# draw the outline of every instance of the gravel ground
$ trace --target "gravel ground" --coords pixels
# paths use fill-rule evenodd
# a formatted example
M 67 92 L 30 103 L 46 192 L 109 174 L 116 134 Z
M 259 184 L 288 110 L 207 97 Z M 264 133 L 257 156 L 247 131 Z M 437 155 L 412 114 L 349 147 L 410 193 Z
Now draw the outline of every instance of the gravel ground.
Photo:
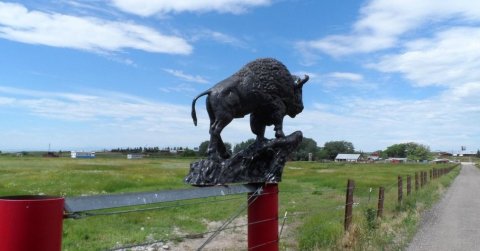
M 455 251 L 480 250 L 480 170 L 470 163 L 462 163 L 462 168 L 459 175 L 452 184 L 440 202 L 423 215 L 421 226 L 407 250 L 412 251 L 424 250 Z

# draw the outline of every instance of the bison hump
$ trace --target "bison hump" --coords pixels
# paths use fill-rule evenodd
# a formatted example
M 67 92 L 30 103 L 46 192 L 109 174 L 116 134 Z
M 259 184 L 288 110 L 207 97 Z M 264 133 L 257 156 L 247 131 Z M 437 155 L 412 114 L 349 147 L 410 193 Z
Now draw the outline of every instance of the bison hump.
M 254 91 L 259 91 L 281 96 L 288 95 L 293 95 L 294 87 L 294 79 L 284 64 L 277 60 L 272 58 L 262 58 L 253 61 L 247 64 L 235 74 L 242 79 L 244 79 L 243 83 L 244 87 Z

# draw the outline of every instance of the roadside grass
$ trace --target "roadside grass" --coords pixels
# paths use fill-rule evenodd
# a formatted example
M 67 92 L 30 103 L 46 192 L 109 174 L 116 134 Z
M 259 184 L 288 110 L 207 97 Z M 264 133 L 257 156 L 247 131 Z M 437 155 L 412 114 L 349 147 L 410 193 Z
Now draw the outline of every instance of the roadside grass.
M 446 165 L 402 164 L 398 165 L 386 164 L 340 164 L 334 163 L 324 164 L 301 162 L 290 162 L 286 167 L 283 181 L 280 185 L 281 197 L 287 202 L 281 203 L 281 210 L 286 210 L 290 212 L 300 212 L 300 217 L 303 224 L 298 226 L 295 232 L 297 243 L 289 247 L 296 250 L 398 250 L 405 246 L 414 235 L 421 212 L 430 207 L 440 198 L 442 192 L 450 183 L 458 173 L 459 168 L 454 169 L 451 173 L 429 183 L 415 192 L 414 179 L 415 172 L 450 166 Z M 353 223 L 350 231 L 345 235 L 343 228 L 345 196 L 347 179 L 354 179 L 356 184 L 354 195 Z M 378 190 L 380 186 L 385 186 L 385 197 L 383 217 L 380 221 L 376 219 L 378 197 Z M 397 179 L 399 175 L 403 177 L 404 197 L 402 205 L 398 205 L 397 198 Z M 412 176 L 412 192 L 411 196 L 406 195 L 406 175 Z M 289 190 L 295 191 L 290 194 Z
M 404 202 L 401 206 L 397 205 L 396 189 L 397 175 L 411 175 L 413 180 L 415 172 L 429 170 L 434 167 L 447 167 L 447 165 L 407 164 L 362 164 L 299 162 L 288 162 L 285 168 L 282 181 L 279 186 L 280 192 L 280 216 L 288 212 L 285 222 L 285 230 L 282 234 L 281 248 L 285 250 L 336 250 L 340 249 L 383 250 L 394 250 L 405 245 L 414 233 L 419 217 L 419 212 L 432 205 L 440 196 L 440 191 L 450 183 L 458 172 L 457 170 L 430 183 L 425 187 L 407 198 L 405 190 Z M 82 159 L 25 157 L 2 157 L 0 159 L 0 195 L 41 194 L 71 196 L 190 188 L 182 182 L 192 159 L 170 158 L 149 158 L 134 160 L 115 158 Z M 162 207 L 162 209 L 130 213 L 89 217 L 77 220 L 69 219 L 64 221 L 63 250 L 104 250 L 131 244 L 159 240 L 181 241 L 185 235 L 206 232 L 208 222 L 217 221 L 224 221 L 246 201 L 246 195 L 236 195 L 225 198 L 213 198 L 118 209 L 104 210 L 95 213 L 101 213 L 142 208 Z M 343 229 L 343 219 L 347 179 L 354 179 L 356 183 L 354 198 L 355 203 L 352 230 L 345 235 Z M 386 186 L 384 217 L 379 222 L 371 216 L 376 213 L 379 186 Z

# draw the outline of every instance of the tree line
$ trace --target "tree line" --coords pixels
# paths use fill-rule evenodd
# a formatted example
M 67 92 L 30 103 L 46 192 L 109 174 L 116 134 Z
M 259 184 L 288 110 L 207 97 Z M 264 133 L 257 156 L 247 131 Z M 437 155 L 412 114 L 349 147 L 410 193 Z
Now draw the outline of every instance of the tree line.
M 317 142 L 310 138 L 304 137 L 296 151 L 290 156 L 291 160 L 300 161 L 309 159 L 309 154 L 312 155 L 313 160 L 334 160 L 339 153 L 350 154 L 356 153 L 365 154 L 362 152 L 356 151 L 353 143 L 344 140 L 327 142 L 322 146 L 318 146 Z M 389 158 L 405 158 L 416 161 L 427 160 L 433 159 L 433 156 L 428 146 L 412 142 L 407 143 L 401 143 L 392 145 L 383 150 L 378 150 L 372 153 L 374 155 L 384 159 Z M 255 139 L 253 138 L 235 145 L 233 148 L 230 143 L 225 143 L 227 150 L 231 153 L 235 154 L 245 149 L 250 145 L 254 143 Z M 199 146 L 198 156 L 207 156 L 207 152 L 209 141 L 204 141 Z
M 327 142 L 322 146 L 318 146 L 317 142 L 311 138 L 304 137 L 296 151 L 291 154 L 290 159 L 296 161 L 303 161 L 309 159 L 309 154 L 311 154 L 313 160 L 334 160 L 339 153 L 351 154 L 355 153 L 364 154 L 363 152 L 355 150 L 353 143 L 344 140 Z M 385 149 L 376 151 L 371 154 L 380 158 L 406 158 L 415 161 L 430 160 L 434 157 L 430 150 L 429 146 L 413 142 L 394 144 Z M 170 150 L 178 151 L 180 155 L 191 157 L 206 157 L 208 148 L 209 141 L 203 141 L 199 146 L 197 151 L 188 148 L 178 147 L 168 148 L 150 147 L 144 147 L 122 148 L 112 149 L 111 152 L 130 153 L 143 153 L 152 154 L 166 152 L 170 152 Z M 229 143 L 225 143 L 226 148 L 230 153 L 235 154 L 245 149 L 256 141 L 252 138 L 237 144 L 233 145 Z M 477 157 L 480 157 L 480 151 L 477 151 Z

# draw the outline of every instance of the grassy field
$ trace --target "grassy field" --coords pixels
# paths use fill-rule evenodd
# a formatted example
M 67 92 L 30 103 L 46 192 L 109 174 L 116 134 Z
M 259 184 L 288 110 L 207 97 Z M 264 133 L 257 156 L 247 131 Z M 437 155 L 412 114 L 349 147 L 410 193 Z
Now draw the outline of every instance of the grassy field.
M 398 174 L 405 177 L 421 170 L 429 170 L 434 167 L 447 167 L 447 165 L 409 164 L 348 164 L 301 162 L 288 162 L 284 171 L 283 180 L 280 184 L 280 215 L 287 211 L 288 215 L 281 244 L 284 249 L 303 250 L 375 249 L 396 250 L 406 244 L 416 229 L 419 213 L 433 203 L 458 172 L 458 168 L 450 174 L 432 182 L 426 187 L 406 198 L 402 206 L 396 203 L 396 183 Z M 116 158 L 79 159 L 27 157 L 2 157 L 0 159 L 0 195 L 41 194 L 71 196 L 189 188 L 182 182 L 192 159 L 151 159 L 129 160 Z M 65 219 L 63 246 L 63 250 L 104 250 L 129 244 L 157 240 L 172 240 L 178 242 L 182 241 L 182 236 L 206 231 L 208 222 L 226 220 L 246 200 L 246 194 L 227 197 L 232 200 L 215 198 L 177 203 L 165 203 L 159 206 L 177 205 L 177 207 L 134 213 L 89 217 L 77 220 Z M 353 227 L 346 235 L 343 231 L 343 219 L 346 181 L 350 178 L 356 181 Z M 371 217 L 375 214 L 379 186 L 386 186 L 385 214 L 380 222 Z

